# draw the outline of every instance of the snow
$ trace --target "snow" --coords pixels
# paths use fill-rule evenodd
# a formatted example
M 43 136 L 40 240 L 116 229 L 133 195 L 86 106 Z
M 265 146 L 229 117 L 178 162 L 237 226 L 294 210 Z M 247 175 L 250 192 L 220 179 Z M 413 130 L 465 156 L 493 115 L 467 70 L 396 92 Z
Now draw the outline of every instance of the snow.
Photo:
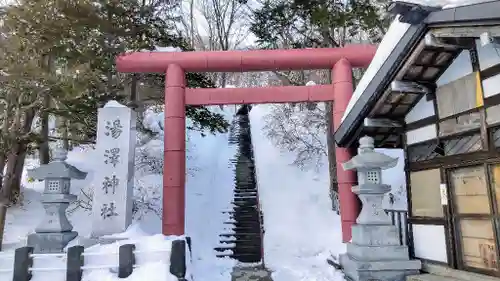
M 326 263 L 327 258 L 345 252 L 345 245 L 341 243 L 340 218 L 332 209 L 329 194 L 329 183 L 328 168 L 326 164 L 317 172 L 304 172 L 288 164 L 293 161 L 294 154 L 279 151 L 264 135 L 264 116 L 268 113 L 269 105 L 254 106 L 250 113 L 257 174 L 258 187 L 261 205 L 264 215 L 264 226 L 265 230 L 264 247 L 265 263 L 273 272 L 272 276 L 274 281 L 312 280 L 316 281 L 337 280 L 342 280 L 342 274 Z
M 396 17 L 391 24 L 387 32 L 378 47 L 375 55 L 358 84 L 348 104 L 345 112 L 342 118 L 342 122 L 344 120 L 352 109 L 368 86 L 371 81 L 375 76 L 387 59 L 394 49 L 411 25 L 406 23 L 399 22 L 399 19 Z
M 264 214 L 264 264 L 271 270 L 274 281 L 331 281 L 342 280 L 342 274 L 326 263 L 327 258 L 336 257 L 345 251 L 345 246 L 341 241 L 340 217 L 331 209 L 327 164 L 316 170 L 304 171 L 290 165 L 295 155 L 276 148 L 263 134 L 264 118 L 269 112 L 270 105 L 253 106 L 250 114 L 261 206 Z M 232 269 L 237 263 L 233 260 L 216 258 L 213 248 L 219 246 L 219 234 L 229 232 L 223 223 L 230 220 L 223 211 L 230 210 L 233 190 L 233 167 L 229 160 L 235 156 L 236 147 L 228 144 L 228 134 L 209 135 L 203 138 L 198 132 L 189 131 L 187 148 L 186 235 L 191 237 L 193 246 L 192 259 L 189 270 L 196 281 L 229 281 Z M 137 154 L 142 153 L 152 161 L 145 170 L 137 165 L 134 194 L 140 209 L 135 215 L 133 224 L 125 231 L 111 236 L 115 238 L 126 239 L 110 245 L 98 245 L 86 248 L 86 253 L 101 253 L 104 255 L 91 255 L 85 258 L 85 266 L 117 264 L 117 253 L 119 245 L 126 243 L 135 243 L 138 251 L 137 258 L 138 267 L 130 277 L 123 279 L 130 281 L 143 280 L 164 281 L 177 280 L 168 272 L 169 252 L 171 240 L 177 238 L 161 236 L 161 203 L 163 139 L 163 114 L 147 110 L 143 125 L 157 133 L 156 137 L 144 139 L 139 135 Z M 8 211 L 2 251 L 0 255 L 0 280 L 8 280 L 9 273 L 3 273 L 1 269 L 11 268 L 13 260 L 2 255 L 12 255 L 15 248 L 25 245 L 27 235 L 31 233 L 41 220 L 44 211 L 39 199 L 44 187 L 44 182 L 27 180 L 26 170 L 37 166 L 37 159 L 27 159 L 22 181 L 24 198 L 21 205 L 11 207 Z M 67 162 L 88 173 L 86 180 L 73 180 L 71 194 L 78 194 L 82 205 L 88 204 L 82 191 L 91 192 L 93 171 L 102 167 L 94 150 L 90 147 L 81 146 L 69 152 Z M 68 216 L 80 237 L 89 237 L 91 230 L 89 226 L 89 209 L 71 207 Z M 116 269 L 106 270 L 84 270 L 84 281 L 117 281 Z M 401 186 L 404 179 L 403 160 L 383 177 L 394 186 Z M 65 268 L 65 259 L 52 257 L 43 259 L 36 257 L 34 267 L 53 268 Z M 34 273 L 33 281 L 51 280 L 55 281 L 64 280 L 64 270 L 38 272 Z M 211 111 L 219 111 L 231 122 L 235 110 L 212 107 Z M 153 206 L 142 207 L 145 200 Z M 68 247 L 78 243 L 74 240 Z
M 125 105 L 121 104 L 117 101 L 113 100 L 109 101 L 105 104 L 104 108 L 105 107 L 121 107 L 119 108 L 127 107 Z

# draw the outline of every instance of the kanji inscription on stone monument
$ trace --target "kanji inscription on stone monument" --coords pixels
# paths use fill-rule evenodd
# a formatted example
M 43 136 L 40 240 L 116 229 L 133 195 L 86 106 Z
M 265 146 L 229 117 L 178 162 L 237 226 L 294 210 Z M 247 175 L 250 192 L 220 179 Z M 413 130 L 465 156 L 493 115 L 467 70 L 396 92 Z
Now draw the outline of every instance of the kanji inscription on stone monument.
M 92 219 L 92 236 L 97 238 L 105 235 L 109 235 L 125 231 L 131 222 L 132 216 L 132 199 L 133 191 L 132 189 L 134 177 L 134 168 L 136 132 L 135 128 L 136 120 L 136 114 L 133 110 L 114 101 L 110 101 L 105 107 L 99 109 L 98 116 L 98 125 L 96 151 L 97 157 L 102 157 L 103 168 L 95 170 L 94 185 Z
M 112 122 L 111 121 L 107 121 L 107 125 L 105 127 L 107 131 L 105 133 L 106 136 L 110 136 L 115 139 L 118 139 L 122 132 L 123 127 L 122 127 L 120 119 L 117 119 Z
M 120 148 L 112 148 L 110 149 L 106 149 L 104 152 L 104 156 L 105 158 L 104 163 L 113 165 L 113 167 L 116 167 L 120 160 Z
M 111 177 L 106 176 L 105 175 L 104 180 L 102 183 L 102 188 L 106 194 L 110 193 L 115 194 L 117 186 L 118 186 L 120 182 L 116 175 L 112 175 Z
M 114 202 L 109 202 L 111 203 L 104 204 L 102 205 L 101 210 L 101 216 L 104 220 L 111 217 L 116 216 L 118 216 L 118 213 L 116 213 L 116 207 Z

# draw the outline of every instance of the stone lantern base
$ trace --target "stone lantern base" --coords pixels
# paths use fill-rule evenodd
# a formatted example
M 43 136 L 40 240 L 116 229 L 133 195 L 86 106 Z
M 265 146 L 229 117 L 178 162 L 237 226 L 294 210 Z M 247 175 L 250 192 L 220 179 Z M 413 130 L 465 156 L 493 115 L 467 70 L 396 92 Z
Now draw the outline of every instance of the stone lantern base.
M 347 280 L 358 281 L 404 281 L 407 275 L 418 274 L 422 263 L 418 260 L 409 260 L 408 247 L 400 245 L 396 226 L 390 225 L 366 225 L 354 225 L 352 228 L 352 242 L 347 245 L 347 253 L 340 256 L 340 263 L 343 268 Z
M 68 232 L 50 233 L 35 233 L 28 235 L 28 239 L 27 242 L 28 246 L 34 247 L 33 253 L 61 253 L 68 243 L 74 239 L 78 236 L 78 232 L 74 231 L 66 231 Z

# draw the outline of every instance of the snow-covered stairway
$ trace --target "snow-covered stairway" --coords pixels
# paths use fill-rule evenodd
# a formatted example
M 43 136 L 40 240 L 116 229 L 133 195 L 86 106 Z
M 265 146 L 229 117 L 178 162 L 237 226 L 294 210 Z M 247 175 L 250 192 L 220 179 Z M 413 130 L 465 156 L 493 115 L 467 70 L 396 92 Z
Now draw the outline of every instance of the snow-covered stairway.
M 233 127 L 233 134 L 231 134 L 230 142 L 237 144 L 238 148 L 237 154 L 232 161 L 235 166 L 235 185 L 233 201 L 231 202 L 233 206 L 233 210 L 229 211 L 231 220 L 225 222 L 229 227 L 230 231 L 220 234 L 221 240 L 221 246 L 214 249 L 220 252 L 217 257 L 230 257 L 245 263 L 253 263 L 261 261 L 262 257 L 262 234 L 263 236 L 262 221 L 263 217 L 259 206 L 255 167 L 254 156 L 251 138 L 249 117 L 248 113 L 251 107 L 245 105 L 238 110 Z

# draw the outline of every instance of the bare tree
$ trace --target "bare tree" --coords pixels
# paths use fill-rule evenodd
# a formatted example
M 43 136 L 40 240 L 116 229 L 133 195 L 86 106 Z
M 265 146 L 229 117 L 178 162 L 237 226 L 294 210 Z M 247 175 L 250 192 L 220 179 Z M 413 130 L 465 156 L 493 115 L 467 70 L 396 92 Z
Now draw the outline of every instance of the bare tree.
M 180 19 L 182 25 L 181 32 L 187 35 L 193 48 L 197 50 L 216 51 L 224 51 L 248 47 L 243 42 L 248 38 L 249 30 L 247 23 L 250 12 L 247 1 L 235 0 L 184 0 L 182 7 L 182 11 Z M 228 83 L 229 73 L 214 73 L 210 75 L 218 87 L 225 87 Z

